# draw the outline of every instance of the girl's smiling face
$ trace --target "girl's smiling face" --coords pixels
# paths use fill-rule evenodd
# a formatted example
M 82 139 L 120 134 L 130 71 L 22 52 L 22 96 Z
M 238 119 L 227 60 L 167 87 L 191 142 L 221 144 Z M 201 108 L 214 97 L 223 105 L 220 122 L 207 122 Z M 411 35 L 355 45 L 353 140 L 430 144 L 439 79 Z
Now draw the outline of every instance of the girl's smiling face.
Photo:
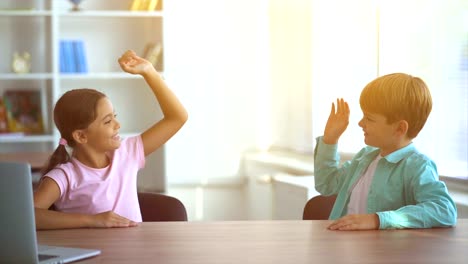
M 98 151 L 107 151 L 116 149 L 120 147 L 120 138 L 119 134 L 120 124 L 117 119 L 112 104 L 108 98 L 104 97 L 99 100 L 96 109 L 96 118 L 88 127 L 85 131 L 87 138 L 87 144 Z

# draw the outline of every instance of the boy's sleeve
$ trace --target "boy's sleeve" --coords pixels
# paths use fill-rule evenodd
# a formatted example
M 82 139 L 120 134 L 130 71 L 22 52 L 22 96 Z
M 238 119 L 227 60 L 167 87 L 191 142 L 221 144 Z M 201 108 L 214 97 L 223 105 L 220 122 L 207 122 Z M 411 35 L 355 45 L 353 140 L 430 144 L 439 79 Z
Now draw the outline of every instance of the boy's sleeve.
M 453 226 L 456 224 L 457 212 L 456 205 L 450 196 L 444 183 L 438 180 L 438 175 L 435 166 L 432 162 L 428 162 L 420 171 L 415 173 L 419 177 L 415 177 L 411 183 L 413 196 L 414 196 L 417 204 L 404 206 L 394 211 L 377 212 L 380 220 L 380 229 L 403 228 L 420 228 L 443 227 Z
M 324 143 L 322 137 L 318 137 L 316 140 L 316 146 L 314 152 L 314 173 L 315 189 L 320 193 L 325 196 L 337 194 L 343 181 L 345 177 L 339 177 L 345 173 L 346 164 L 341 168 L 339 168 L 340 157 L 337 151 L 337 144 L 330 145 Z

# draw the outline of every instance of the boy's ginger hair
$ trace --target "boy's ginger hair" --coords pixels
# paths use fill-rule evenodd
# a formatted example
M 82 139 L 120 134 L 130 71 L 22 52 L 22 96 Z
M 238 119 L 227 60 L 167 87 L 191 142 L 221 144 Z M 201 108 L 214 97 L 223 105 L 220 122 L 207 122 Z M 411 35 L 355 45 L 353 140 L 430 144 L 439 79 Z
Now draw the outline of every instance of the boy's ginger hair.
M 411 139 L 416 137 L 423 127 L 432 109 L 432 98 L 429 89 L 422 79 L 403 73 L 394 73 L 379 77 L 367 84 L 361 93 L 360 100 L 361 109 L 365 112 L 380 114 L 386 117 L 388 124 L 401 120 L 405 120 L 408 124 L 407 136 Z

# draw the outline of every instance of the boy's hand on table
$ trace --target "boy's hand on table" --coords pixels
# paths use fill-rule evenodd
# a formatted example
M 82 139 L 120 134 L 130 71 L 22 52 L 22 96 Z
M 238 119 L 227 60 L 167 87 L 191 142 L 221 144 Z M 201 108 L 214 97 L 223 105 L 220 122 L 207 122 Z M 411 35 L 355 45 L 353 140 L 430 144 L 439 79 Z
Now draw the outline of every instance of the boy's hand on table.
M 379 218 L 377 214 L 355 214 L 351 215 L 347 215 L 338 219 L 328 226 L 329 231 L 330 230 L 373 230 L 378 229 L 380 225 Z

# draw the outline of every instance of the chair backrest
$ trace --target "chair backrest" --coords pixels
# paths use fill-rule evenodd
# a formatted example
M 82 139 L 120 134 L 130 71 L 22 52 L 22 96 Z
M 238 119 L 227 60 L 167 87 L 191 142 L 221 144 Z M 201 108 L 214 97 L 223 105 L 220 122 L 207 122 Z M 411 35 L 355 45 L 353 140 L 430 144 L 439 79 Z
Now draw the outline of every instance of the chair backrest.
M 143 192 L 139 192 L 138 196 L 142 218 L 143 222 L 168 221 L 187 221 L 187 215 L 185 207 L 181 201 L 174 197 L 162 194 L 156 193 Z
M 319 195 L 310 199 L 306 204 L 304 208 L 303 215 L 303 220 L 326 220 L 328 219 L 336 199 L 336 195 L 330 196 L 325 196 Z

